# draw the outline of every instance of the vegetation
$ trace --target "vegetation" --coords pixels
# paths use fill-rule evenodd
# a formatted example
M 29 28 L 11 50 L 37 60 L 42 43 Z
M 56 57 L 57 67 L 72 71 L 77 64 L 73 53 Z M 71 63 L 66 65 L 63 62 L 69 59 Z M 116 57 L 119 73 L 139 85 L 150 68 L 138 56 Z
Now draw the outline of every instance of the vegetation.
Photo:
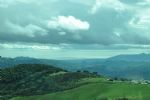
M 37 74 L 41 74 L 43 73 L 45 75 L 44 73 L 50 73 L 48 74 L 55 73 L 56 73 L 60 71 L 64 71 L 66 70 L 62 70 L 62 69 L 47 65 L 33 64 L 22 64 L 9 68 L 1 69 L 0 72 L 0 82 L 2 83 L 6 83 L 15 82 L 21 80 L 23 78 L 29 77 L 31 75 L 35 74 L 39 73 Z
M 51 66 L 38 64 L 20 64 L 22 65 L 13 66 L 15 67 L 2 69 L 0 71 L 0 100 L 2 99 L 3 100 L 8 99 L 15 96 L 22 96 L 39 95 L 49 93 L 71 89 L 79 86 L 79 84 L 76 84 L 78 80 L 82 79 L 80 78 L 95 77 L 95 74 L 86 73 L 80 72 L 68 72 L 62 69 Z
M 52 93 L 44 95 L 33 96 L 21 97 L 17 97 L 10 100 L 149 100 L 150 96 L 149 94 L 150 90 L 150 85 L 137 84 L 126 82 L 120 82 L 116 81 L 114 82 L 108 81 L 104 78 L 87 78 L 82 80 L 79 82 L 84 82 L 89 83 L 82 86 L 69 90 L 68 90 L 61 92 Z
M 121 78 L 116 77 L 108 79 L 104 77 L 99 76 L 97 72 L 90 73 L 90 72 L 85 70 L 83 71 L 78 70 L 77 72 L 69 72 L 65 70 L 51 66 L 39 64 L 20 64 L 22 65 L 18 65 L 11 68 L 0 69 L 0 100 L 149 100 L 150 96 L 148 93 L 150 92 L 150 85 L 143 82 L 136 82 L 129 80 Z

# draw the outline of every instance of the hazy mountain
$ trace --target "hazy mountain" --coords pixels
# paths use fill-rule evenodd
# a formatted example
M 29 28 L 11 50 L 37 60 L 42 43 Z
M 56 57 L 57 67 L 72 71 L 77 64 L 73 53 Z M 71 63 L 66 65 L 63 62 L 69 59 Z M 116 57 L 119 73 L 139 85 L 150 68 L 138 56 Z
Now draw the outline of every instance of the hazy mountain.
M 96 71 L 103 75 L 114 77 L 120 77 L 132 79 L 141 79 L 139 80 L 143 79 L 150 80 L 150 73 L 149 75 L 150 69 L 150 54 L 136 54 L 132 55 L 120 55 L 106 59 L 101 65 L 102 66 L 95 66 L 88 68 L 83 68 L 83 70 Z
M 102 65 L 100 64 L 106 60 L 104 59 L 88 59 L 72 60 L 56 60 L 42 59 L 38 59 L 26 57 L 22 57 L 10 58 L 1 57 L 0 60 L 0 68 L 10 67 L 14 65 L 23 64 L 44 64 L 57 66 L 66 69 L 71 70 L 71 71 L 83 68 L 87 67 L 85 68 L 96 66 Z
M 121 77 L 135 79 L 146 79 L 150 80 L 150 73 L 149 75 L 150 69 L 150 54 L 136 54 L 132 55 L 120 55 L 116 56 L 106 59 L 87 59 L 69 60 L 57 60 L 39 59 L 25 57 L 9 58 L 0 57 L 0 67 L 2 68 L 19 64 L 44 64 L 57 66 L 61 68 L 66 69 L 70 71 L 82 70 L 95 71 L 103 75 L 114 77 Z
M 142 54 L 138 54 L 126 55 L 120 55 L 109 58 L 106 60 L 119 61 L 140 61 L 141 62 L 146 61 L 150 61 L 150 54 L 140 53 Z

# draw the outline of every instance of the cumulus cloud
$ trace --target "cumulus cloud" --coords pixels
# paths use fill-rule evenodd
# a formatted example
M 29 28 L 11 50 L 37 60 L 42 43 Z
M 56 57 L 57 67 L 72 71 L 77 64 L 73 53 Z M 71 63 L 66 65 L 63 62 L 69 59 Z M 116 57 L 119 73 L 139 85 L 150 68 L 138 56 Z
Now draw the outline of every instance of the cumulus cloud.
M 48 26 L 50 29 L 64 29 L 70 31 L 86 30 L 88 30 L 90 28 L 90 24 L 86 21 L 83 21 L 74 17 L 75 16 L 57 16 L 59 17 L 55 17 L 50 20 L 49 19 Z
M 18 25 L 20 24 L 15 24 L 9 21 L 8 21 L 5 23 L 7 27 L 10 32 L 10 33 L 17 34 L 26 35 L 30 37 L 34 37 L 36 35 L 43 35 L 41 36 L 46 35 L 47 35 L 47 33 L 45 29 L 41 28 L 41 27 L 36 25 L 30 24 L 24 26 Z

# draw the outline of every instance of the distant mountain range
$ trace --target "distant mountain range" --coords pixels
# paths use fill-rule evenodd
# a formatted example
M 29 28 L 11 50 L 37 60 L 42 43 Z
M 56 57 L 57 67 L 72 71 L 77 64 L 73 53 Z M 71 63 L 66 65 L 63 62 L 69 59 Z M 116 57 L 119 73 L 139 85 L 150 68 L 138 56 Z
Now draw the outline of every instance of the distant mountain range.
M 87 59 L 69 60 L 53 60 L 43 59 L 39 59 L 24 57 L 9 58 L 1 57 L 0 60 L 0 68 L 10 67 L 15 65 L 22 64 L 45 64 L 49 65 L 58 66 L 58 67 L 72 71 L 83 70 L 87 70 L 93 72 L 93 71 L 106 76 L 114 77 L 118 77 L 132 79 L 137 79 L 142 80 L 142 79 L 146 80 L 150 80 L 150 54 L 146 54 L 142 53 L 142 54 L 124 55 L 120 55 L 105 59 Z
M 120 61 L 122 60 L 123 61 L 141 61 L 139 62 L 144 61 L 145 62 L 146 61 L 150 61 L 150 54 L 140 53 L 142 54 L 138 54 L 126 55 L 120 55 L 109 58 L 107 59 L 109 60 L 113 60 L 118 61 L 116 60 Z

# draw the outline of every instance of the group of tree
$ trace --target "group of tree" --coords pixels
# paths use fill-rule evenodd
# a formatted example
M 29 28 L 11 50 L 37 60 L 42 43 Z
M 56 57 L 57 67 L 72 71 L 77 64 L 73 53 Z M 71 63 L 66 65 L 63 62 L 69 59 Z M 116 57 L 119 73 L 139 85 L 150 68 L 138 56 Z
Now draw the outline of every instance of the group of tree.
M 87 72 L 69 72 L 65 70 L 55 67 L 47 65 L 35 64 L 22 64 L 10 68 L 0 69 L 0 93 L 1 97 L 0 100 L 1 100 L 15 96 L 21 96 L 36 95 L 49 93 L 71 89 L 79 86 L 81 84 L 77 84 L 78 81 L 83 78 L 95 77 L 95 75 L 91 73 Z

